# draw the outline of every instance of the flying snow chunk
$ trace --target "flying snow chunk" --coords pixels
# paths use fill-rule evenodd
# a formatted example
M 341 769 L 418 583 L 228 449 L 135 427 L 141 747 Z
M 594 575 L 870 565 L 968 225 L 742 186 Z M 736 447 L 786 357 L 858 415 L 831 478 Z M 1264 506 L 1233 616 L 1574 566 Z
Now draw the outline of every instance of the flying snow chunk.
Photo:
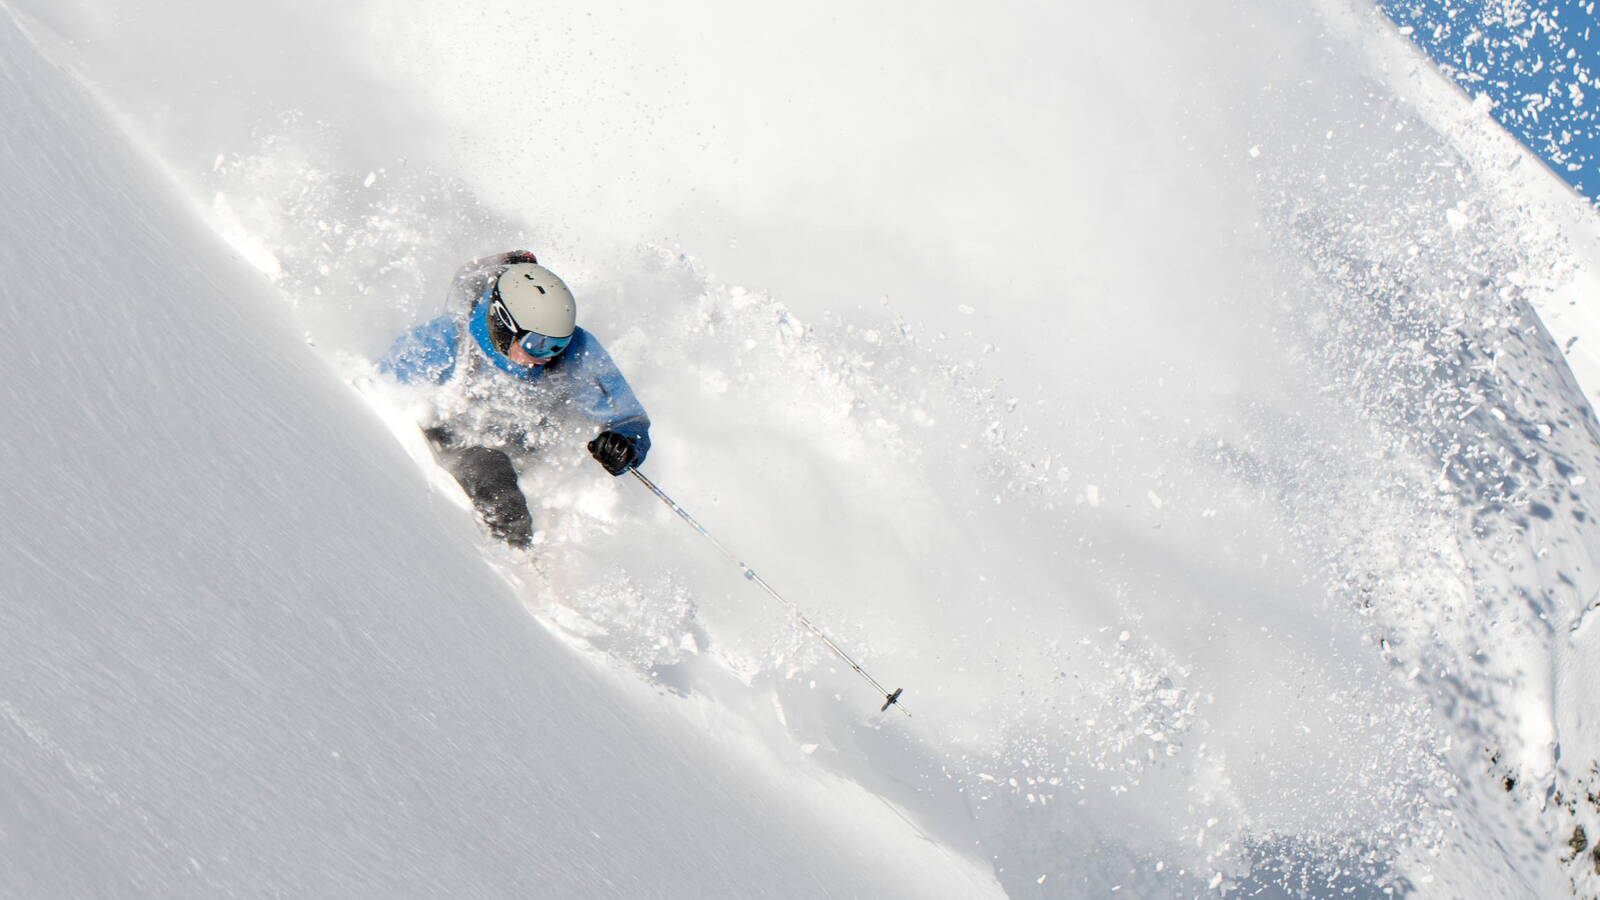
M 1248 153 L 1251 158 L 1258 158 L 1261 154 L 1261 148 L 1257 145 L 1249 148 Z
M 377 173 L 374 171 L 369 173 L 363 183 L 364 187 L 369 188 L 373 186 L 377 179 Z
M 1097 485 L 1090 484 L 1085 487 L 1085 497 L 1090 506 L 1094 507 L 1098 507 L 1101 502 L 1100 492 Z
M 969 305 L 962 304 L 957 306 L 957 311 L 964 315 L 973 315 L 975 312 L 975 308 Z

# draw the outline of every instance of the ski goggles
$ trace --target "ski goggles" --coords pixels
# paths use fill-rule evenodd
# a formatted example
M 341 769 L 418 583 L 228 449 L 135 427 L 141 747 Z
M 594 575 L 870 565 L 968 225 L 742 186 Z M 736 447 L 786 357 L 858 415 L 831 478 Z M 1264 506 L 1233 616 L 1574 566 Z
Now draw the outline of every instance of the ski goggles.
M 501 300 L 492 300 L 488 312 L 489 335 L 492 344 L 501 354 L 509 355 L 512 345 L 516 344 L 529 356 L 537 360 L 548 360 L 562 353 L 572 340 L 572 335 L 557 338 L 520 328 Z

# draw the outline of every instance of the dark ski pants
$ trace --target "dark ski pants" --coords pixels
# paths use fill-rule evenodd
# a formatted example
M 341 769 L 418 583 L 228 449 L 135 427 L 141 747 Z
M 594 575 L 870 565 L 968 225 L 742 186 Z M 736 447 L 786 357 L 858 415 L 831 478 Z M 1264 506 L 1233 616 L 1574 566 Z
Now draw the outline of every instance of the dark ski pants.
M 499 450 L 479 446 L 457 445 L 447 429 L 435 428 L 424 431 L 439 462 L 458 482 L 472 503 L 480 518 L 492 536 L 514 547 L 524 548 L 530 545 L 533 533 L 532 522 L 526 499 L 519 486 L 517 473 L 509 455 Z

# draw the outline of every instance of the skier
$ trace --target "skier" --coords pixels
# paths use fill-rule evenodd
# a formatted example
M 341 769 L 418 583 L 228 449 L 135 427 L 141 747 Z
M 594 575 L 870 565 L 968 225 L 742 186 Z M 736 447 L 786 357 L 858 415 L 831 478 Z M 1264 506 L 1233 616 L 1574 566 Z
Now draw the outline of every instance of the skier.
M 518 484 L 518 464 L 525 464 L 540 446 L 571 435 L 571 412 L 585 429 L 600 429 L 587 446 L 592 456 L 614 477 L 643 462 L 650 448 L 649 419 L 619 370 L 595 337 L 576 325 L 576 303 L 567 285 L 525 250 L 474 259 L 456 273 L 444 314 L 401 335 L 377 366 L 401 383 L 434 385 L 432 408 L 421 424 L 439 462 L 458 481 L 491 535 L 517 548 L 532 543 L 533 526 L 526 498 Z

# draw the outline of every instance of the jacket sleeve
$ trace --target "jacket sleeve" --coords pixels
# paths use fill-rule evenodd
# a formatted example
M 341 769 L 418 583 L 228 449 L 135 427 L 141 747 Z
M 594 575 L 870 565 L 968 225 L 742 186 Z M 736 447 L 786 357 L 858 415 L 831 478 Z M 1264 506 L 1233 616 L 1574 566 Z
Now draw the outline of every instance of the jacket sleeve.
M 570 398 L 575 409 L 604 430 L 616 431 L 633 440 L 637 454 L 636 464 L 643 462 L 650 448 L 649 428 L 651 423 L 644 409 L 615 363 L 594 336 L 579 327 L 565 354 L 562 368 L 569 381 Z
M 455 370 L 458 327 L 452 316 L 445 315 L 417 326 L 397 339 L 386 354 L 377 360 L 377 369 L 404 384 L 425 383 L 441 384 L 449 379 Z

